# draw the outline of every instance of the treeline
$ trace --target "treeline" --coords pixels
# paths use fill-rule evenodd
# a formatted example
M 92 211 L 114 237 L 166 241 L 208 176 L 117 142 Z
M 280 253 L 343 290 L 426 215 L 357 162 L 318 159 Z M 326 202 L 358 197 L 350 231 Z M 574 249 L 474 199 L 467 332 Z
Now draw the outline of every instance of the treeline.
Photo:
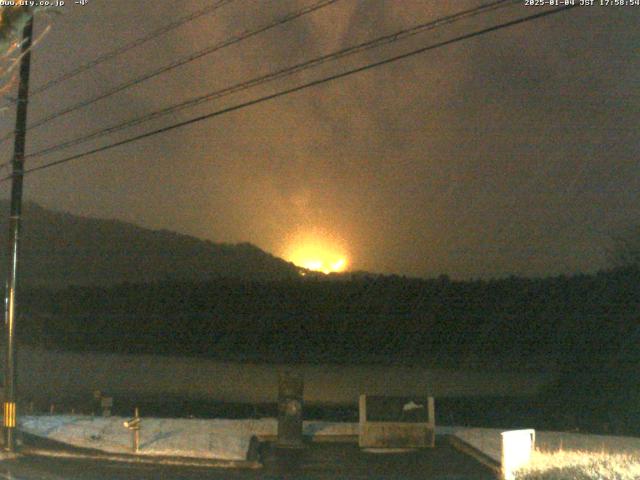
M 638 346 L 631 339 L 640 340 L 640 270 L 633 268 L 586 275 L 540 279 L 511 278 L 488 281 L 454 282 L 445 277 L 433 280 L 367 275 L 344 279 L 319 278 L 303 281 L 254 282 L 222 279 L 199 283 L 165 282 L 150 284 L 124 284 L 109 288 L 73 287 L 58 291 L 37 289 L 26 290 L 20 298 L 22 315 L 18 329 L 20 342 L 51 348 L 81 350 L 192 355 L 263 361 L 426 364 L 445 367 L 553 370 L 579 368 L 594 370 L 610 364 L 627 364 L 638 355 Z

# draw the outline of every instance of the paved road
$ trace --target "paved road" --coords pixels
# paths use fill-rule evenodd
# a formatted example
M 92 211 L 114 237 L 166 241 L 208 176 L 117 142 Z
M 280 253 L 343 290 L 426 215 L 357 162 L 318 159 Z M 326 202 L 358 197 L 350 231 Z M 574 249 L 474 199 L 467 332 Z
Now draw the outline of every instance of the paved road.
M 443 442 L 437 448 L 410 453 L 394 454 L 377 454 L 361 452 L 356 445 L 334 444 L 315 444 L 302 451 L 281 452 L 267 446 L 263 451 L 264 468 L 257 470 L 219 469 L 150 465 L 37 457 L 24 457 L 17 460 L 0 462 L 0 479 L 23 480 L 207 480 L 226 479 L 232 480 L 301 479 L 326 480 L 332 479 L 410 479 L 433 480 L 495 480 L 495 476 L 472 459 L 458 452 Z

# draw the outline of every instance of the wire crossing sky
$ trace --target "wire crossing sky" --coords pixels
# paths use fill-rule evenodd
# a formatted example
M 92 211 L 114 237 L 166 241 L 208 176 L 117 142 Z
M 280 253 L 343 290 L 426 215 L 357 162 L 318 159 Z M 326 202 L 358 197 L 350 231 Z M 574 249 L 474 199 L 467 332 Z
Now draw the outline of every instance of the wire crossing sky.
M 253 36 L 296 19 L 303 15 L 307 14 L 336 2 L 338 0 L 323 0 L 286 16 L 252 31 L 246 31 L 239 35 L 234 36 L 214 45 L 198 51 L 183 58 L 177 59 L 159 69 L 146 73 L 142 76 L 126 82 L 96 96 L 65 108 L 41 119 L 29 125 L 29 129 L 40 127 L 62 116 L 88 106 L 100 100 L 106 99 L 131 87 L 135 86 L 156 76 L 192 62 L 198 59 L 249 38 Z M 102 62 L 104 58 L 100 58 L 98 62 L 90 62 L 86 68 L 81 67 L 81 72 Z M 11 138 L 11 133 L 7 133 L 0 141 Z M 117 49 L 117 53 L 122 53 L 123 49 Z M 71 72 L 74 76 L 78 69 Z M 65 75 L 60 78 L 69 77 Z M 190 15 L 189 20 L 194 16 Z
M 513 0 L 501 0 L 490 4 L 464 11 L 406 29 L 398 31 L 331 53 L 255 78 L 202 95 L 181 103 L 164 108 L 119 124 L 104 128 L 91 133 L 60 144 L 51 146 L 30 154 L 31 158 L 54 152 L 58 150 L 84 143 L 89 140 L 111 133 L 187 108 L 209 101 L 217 99 L 264 83 L 283 78 L 330 61 L 334 61 L 346 56 L 355 54 L 390 43 L 396 42 L 420 33 L 428 29 L 436 28 L 507 5 Z M 535 16 L 546 15 L 554 12 L 544 12 Z
M 527 7 L 520 2 L 457 1 L 449 2 L 342 0 L 144 81 L 61 116 L 27 135 L 28 155 L 44 157 L 34 168 L 92 154 L 93 162 L 76 162 L 26 178 L 26 197 L 46 207 L 84 215 L 121 219 L 151 228 L 172 230 L 218 242 L 249 242 L 287 260 L 302 252 L 331 252 L 325 263 L 349 269 L 422 276 L 448 274 L 456 279 L 516 275 L 536 276 L 593 271 L 607 266 L 605 253 L 610 235 L 638 222 L 637 122 L 639 67 L 635 32 L 640 9 L 585 7 L 550 16 L 551 8 Z M 306 0 L 265 1 L 234 2 L 191 20 L 61 82 L 32 99 L 28 116 L 35 121 L 88 101 L 243 32 L 252 32 L 315 4 Z M 143 3 L 117 0 L 70 7 L 51 17 L 51 31 L 33 53 L 32 84 L 43 85 L 212 5 L 203 1 L 162 2 L 149 9 Z M 335 54 L 467 11 L 484 11 L 344 55 Z M 452 40 L 536 15 L 547 16 L 459 41 Z M 10 132 L 14 114 L 9 108 L 0 119 L 0 129 Z M 0 147 L 6 159 L 10 155 L 10 141 Z M 411 54 L 430 47 L 429 54 Z M 381 67 L 389 59 L 405 58 Z
M 74 77 L 102 63 L 125 53 L 134 48 L 139 47 L 154 39 L 186 24 L 204 15 L 210 14 L 216 11 L 217 9 L 235 0 L 220 0 L 215 3 L 169 23 L 157 29 L 142 37 L 122 45 L 121 46 L 71 70 L 53 79 L 49 80 L 44 84 L 29 90 L 32 97 Z M 15 104 L 18 100 L 13 100 L 4 106 Z
M 330 81 L 340 79 L 353 74 L 362 72 L 372 68 L 378 67 L 422 53 L 449 45 L 453 43 L 496 31 L 502 28 L 506 28 L 571 9 L 576 7 L 568 6 L 525 17 L 478 31 L 468 33 L 440 43 L 429 45 L 407 53 L 340 73 L 263 97 L 194 118 L 118 142 L 52 162 L 25 169 L 24 175 L 42 170 L 114 148 L 119 146 L 166 132 L 174 129 L 183 127 L 243 108 L 255 105 L 264 101 L 272 100 L 311 87 Z M 8 176 L 0 180 L 1 181 L 9 180 L 13 176 Z

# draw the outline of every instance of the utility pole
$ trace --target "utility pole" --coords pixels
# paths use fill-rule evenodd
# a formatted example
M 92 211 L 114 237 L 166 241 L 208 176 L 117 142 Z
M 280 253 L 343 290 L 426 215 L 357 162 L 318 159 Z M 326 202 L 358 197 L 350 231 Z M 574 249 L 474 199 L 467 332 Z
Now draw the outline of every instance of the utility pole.
M 22 203 L 22 198 L 26 133 L 26 126 L 31 50 L 33 26 L 33 15 L 24 26 L 21 50 L 20 74 L 16 118 L 14 153 L 12 163 L 12 185 L 9 224 L 9 247 L 7 279 L 5 298 L 6 356 L 4 374 L 4 412 L 5 449 L 12 452 L 15 447 L 15 440 L 14 435 L 16 424 L 16 347 L 15 338 L 17 273 Z

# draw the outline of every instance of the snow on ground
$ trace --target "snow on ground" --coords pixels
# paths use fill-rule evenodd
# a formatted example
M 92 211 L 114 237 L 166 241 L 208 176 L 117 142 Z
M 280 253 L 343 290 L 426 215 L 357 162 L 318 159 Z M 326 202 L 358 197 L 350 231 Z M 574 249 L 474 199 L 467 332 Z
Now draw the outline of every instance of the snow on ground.
M 580 451 L 614 453 L 637 453 L 640 449 L 640 438 L 632 437 L 609 436 L 547 431 L 536 431 L 536 449 L 547 452 L 579 450 Z M 450 434 L 472 446 L 497 462 L 501 462 L 501 432 L 508 431 L 504 429 L 472 428 L 460 427 L 438 427 L 437 434 Z
M 268 419 L 236 421 L 228 420 L 173 419 L 143 418 L 141 423 L 139 455 L 158 455 L 240 460 L 246 459 L 251 437 L 258 432 L 269 432 L 276 429 L 276 421 Z M 132 433 L 123 426 L 124 417 L 100 417 L 73 415 L 54 416 L 26 416 L 21 418 L 19 427 L 25 432 L 78 447 L 95 449 L 111 453 L 132 453 Z
M 480 428 L 452 427 L 437 427 L 436 432 L 439 434 L 447 434 L 452 435 L 478 450 L 497 462 L 501 462 L 501 433 L 505 430 Z
M 252 436 L 277 435 L 277 421 L 273 418 L 237 420 L 211 419 L 168 419 L 143 417 L 141 422 L 139 454 L 204 458 L 226 460 L 246 460 Z M 20 417 L 19 426 L 24 432 L 78 447 L 95 449 L 111 453 L 132 453 L 132 433 L 122 425 L 126 418 L 116 417 L 100 417 L 76 415 L 47 415 Z M 358 435 L 358 424 L 348 423 L 304 422 L 304 431 L 305 435 Z
M 227 460 L 246 460 L 252 436 L 275 436 L 277 432 L 277 420 L 272 418 L 235 420 L 215 419 L 167 419 L 142 417 L 139 455 L 175 456 Z M 131 432 L 123 427 L 124 417 L 99 417 L 76 415 L 44 415 L 40 416 L 24 416 L 19 419 L 20 428 L 25 432 L 79 447 L 96 449 L 111 453 L 132 453 Z M 574 450 L 617 453 L 630 453 L 640 451 L 640 438 L 577 434 L 573 433 L 536 431 L 536 447 L 543 451 Z M 482 452 L 497 462 L 501 461 L 501 429 L 437 426 L 436 433 L 453 435 Z M 358 436 L 359 423 L 304 421 L 303 433 L 308 436 L 337 435 Z

